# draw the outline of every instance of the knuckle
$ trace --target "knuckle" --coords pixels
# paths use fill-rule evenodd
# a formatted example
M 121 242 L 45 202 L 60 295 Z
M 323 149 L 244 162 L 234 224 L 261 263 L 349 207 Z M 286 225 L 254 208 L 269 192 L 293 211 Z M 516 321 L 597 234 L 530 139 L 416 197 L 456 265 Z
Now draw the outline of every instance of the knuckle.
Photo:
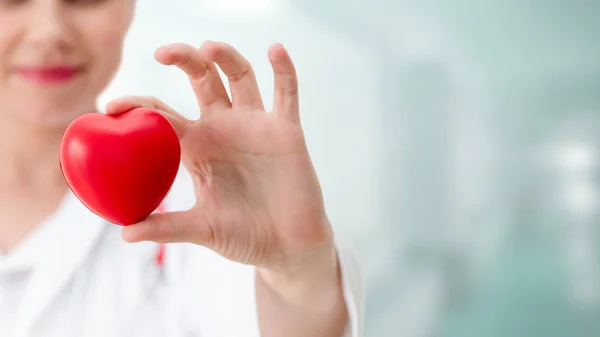
M 250 73 L 250 69 L 247 68 L 249 67 L 245 67 L 240 70 L 232 73 L 228 75 L 228 79 L 232 82 L 238 82 L 244 78 Z
M 191 53 L 188 53 L 184 59 L 180 61 L 177 65 L 179 67 L 187 74 L 189 78 L 194 79 L 198 79 L 203 78 L 207 71 L 206 66 L 201 62 L 194 62 L 194 60 Z
M 173 239 L 178 237 L 179 233 L 178 227 L 174 220 L 173 219 L 169 219 L 168 221 L 167 232 L 167 237 Z
M 295 79 L 297 76 L 295 69 L 292 67 L 284 66 L 280 66 L 276 68 L 275 72 L 281 76 L 289 77 L 290 78 Z
M 285 87 L 281 89 L 281 91 L 282 95 L 287 96 L 297 96 L 298 94 L 298 88 L 296 87 Z
M 220 45 L 225 49 L 232 51 L 234 50 L 234 47 L 230 44 L 226 42 L 220 42 L 219 45 Z
M 294 96 L 298 95 L 298 91 L 299 89 L 296 81 L 282 81 L 278 87 L 278 90 L 281 95 L 286 96 Z
M 154 96 L 146 96 L 146 100 L 150 106 L 157 108 L 164 106 L 164 103 L 160 100 Z
M 187 53 L 186 53 L 184 57 L 178 60 L 177 59 L 176 65 L 182 68 L 188 68 L 189 65 L 191 61 L 191 54 Z
M 204 50 L 208 48 L 212 47 L 216 44 L 212 41 L 204 41 L 200 46 L 198 49 L 200 50 Z

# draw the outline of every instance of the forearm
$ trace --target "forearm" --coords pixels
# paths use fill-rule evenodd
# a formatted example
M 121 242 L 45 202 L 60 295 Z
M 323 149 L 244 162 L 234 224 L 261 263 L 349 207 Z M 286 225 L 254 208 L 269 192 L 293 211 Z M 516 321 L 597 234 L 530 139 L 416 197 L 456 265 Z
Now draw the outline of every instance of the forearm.
M 275 337 L 284 336 L 288 337 L 303 336 L 326 337 L 341 337 L 348 322 L 348 315 L 342 287 L 339 263 L 335 248 L 333 247 L 316 262 L 311 264 L 301 272 L 285 273 L 276 273 L 259 269 L 256 275 L 256 291 L 259 323 L 262 337 Z

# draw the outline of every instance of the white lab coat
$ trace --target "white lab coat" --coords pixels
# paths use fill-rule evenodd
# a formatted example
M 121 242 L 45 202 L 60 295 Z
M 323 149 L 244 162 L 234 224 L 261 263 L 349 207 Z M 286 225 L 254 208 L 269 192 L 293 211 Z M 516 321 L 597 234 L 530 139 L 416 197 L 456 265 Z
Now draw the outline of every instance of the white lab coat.
M 131 337 L 136 336 L 155 337 L 230 337 L 259 337 L 254 288 L 254 271 L 252 267 L 229 261 L 202 247 L 189 244 L 170 244 L 166 246 L 163 264 L 157 263 L 158 244 L 152 243 L 127 244 L 120 238 L 120 227 L 107 223 L 86 208 L 70 193 L 54 216 L 56 224 L 43 256 L 31 277 L 14 324 L 14 337 Z M 338 244 L 338 250 L 342 269 L 344 292 L 350 318 L 345 336 L 362 337 L 363 304 L 363 285 L 357 262 L 351 251 Z M 175 185 L 165 205 L 171 209 L 185 209 L 189 205 L 181 205 L 181 200 L 190 198 L 191 194 L 177 194 L 179 184 Z M 183 185 L 189 184 L 189 180 L 183 179 Z

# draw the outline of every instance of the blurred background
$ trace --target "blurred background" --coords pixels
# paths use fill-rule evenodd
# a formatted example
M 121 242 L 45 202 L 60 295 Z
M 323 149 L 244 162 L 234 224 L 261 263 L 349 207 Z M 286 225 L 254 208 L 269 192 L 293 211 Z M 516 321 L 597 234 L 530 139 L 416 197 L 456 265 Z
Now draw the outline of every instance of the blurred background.
M 600 0 L 543 1 L 495 0 L 478 1 L 356 0 L 180 0 L 176 1 L 143 1 L 128 40 L 122 69 L 103 96 L 103 100 L 126 94 L 155 95 L 191 118 L 198 115 L 194 97 L 183 73 L 160 65 L 153 60 L 154 49 L 163 43 L 184 42 L 199 46 L 204 40 L 225 40 L 240 50 L 254 65 L 267 106 L 271 105 L 273 86 L 266 50 L 271 43 L 280 41 L 289 49 L 299 71 L 302 118 L 310 147 L 323 187 L 329 214 L 340 238 L 356 248 L 365 272 L 367 296 L 365 336 L 440 337 L 600 336 L 600 15 Z

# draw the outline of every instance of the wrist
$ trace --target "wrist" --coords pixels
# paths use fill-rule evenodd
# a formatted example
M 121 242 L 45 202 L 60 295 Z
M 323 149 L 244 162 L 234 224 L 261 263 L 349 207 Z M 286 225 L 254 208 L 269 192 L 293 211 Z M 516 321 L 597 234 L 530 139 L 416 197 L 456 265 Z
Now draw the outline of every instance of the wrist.
M 285 271 L 276 271 L 265 269 L 258 269 L 256 289 L 257 305 L 261 331 L 266 336 L 296 335 L 301 336 L 341 336 L 348 323 L 349 316 L 342 288 L 340 265 L 337 254 L 337 249 L 332 245 L 327 253 L 319 254 L 319 259 L 311 260 L 311 263 L 296 264 Z
M 301 262 L 293 263 L 277 270 L 273 270 L 265 268 L 257 268 L 256 278 L 258 283 L 264 286 L 287 302 L 300 304 L 315 300 L 322 301 L 328 298 L 336 299 L 342 293 L 341 288 L 341 279 L 338 256 L 336 248 L 332 243 L 323 249 L 319 249 L 320 253 L 312 253 L 310 258 L 302 259 Z

